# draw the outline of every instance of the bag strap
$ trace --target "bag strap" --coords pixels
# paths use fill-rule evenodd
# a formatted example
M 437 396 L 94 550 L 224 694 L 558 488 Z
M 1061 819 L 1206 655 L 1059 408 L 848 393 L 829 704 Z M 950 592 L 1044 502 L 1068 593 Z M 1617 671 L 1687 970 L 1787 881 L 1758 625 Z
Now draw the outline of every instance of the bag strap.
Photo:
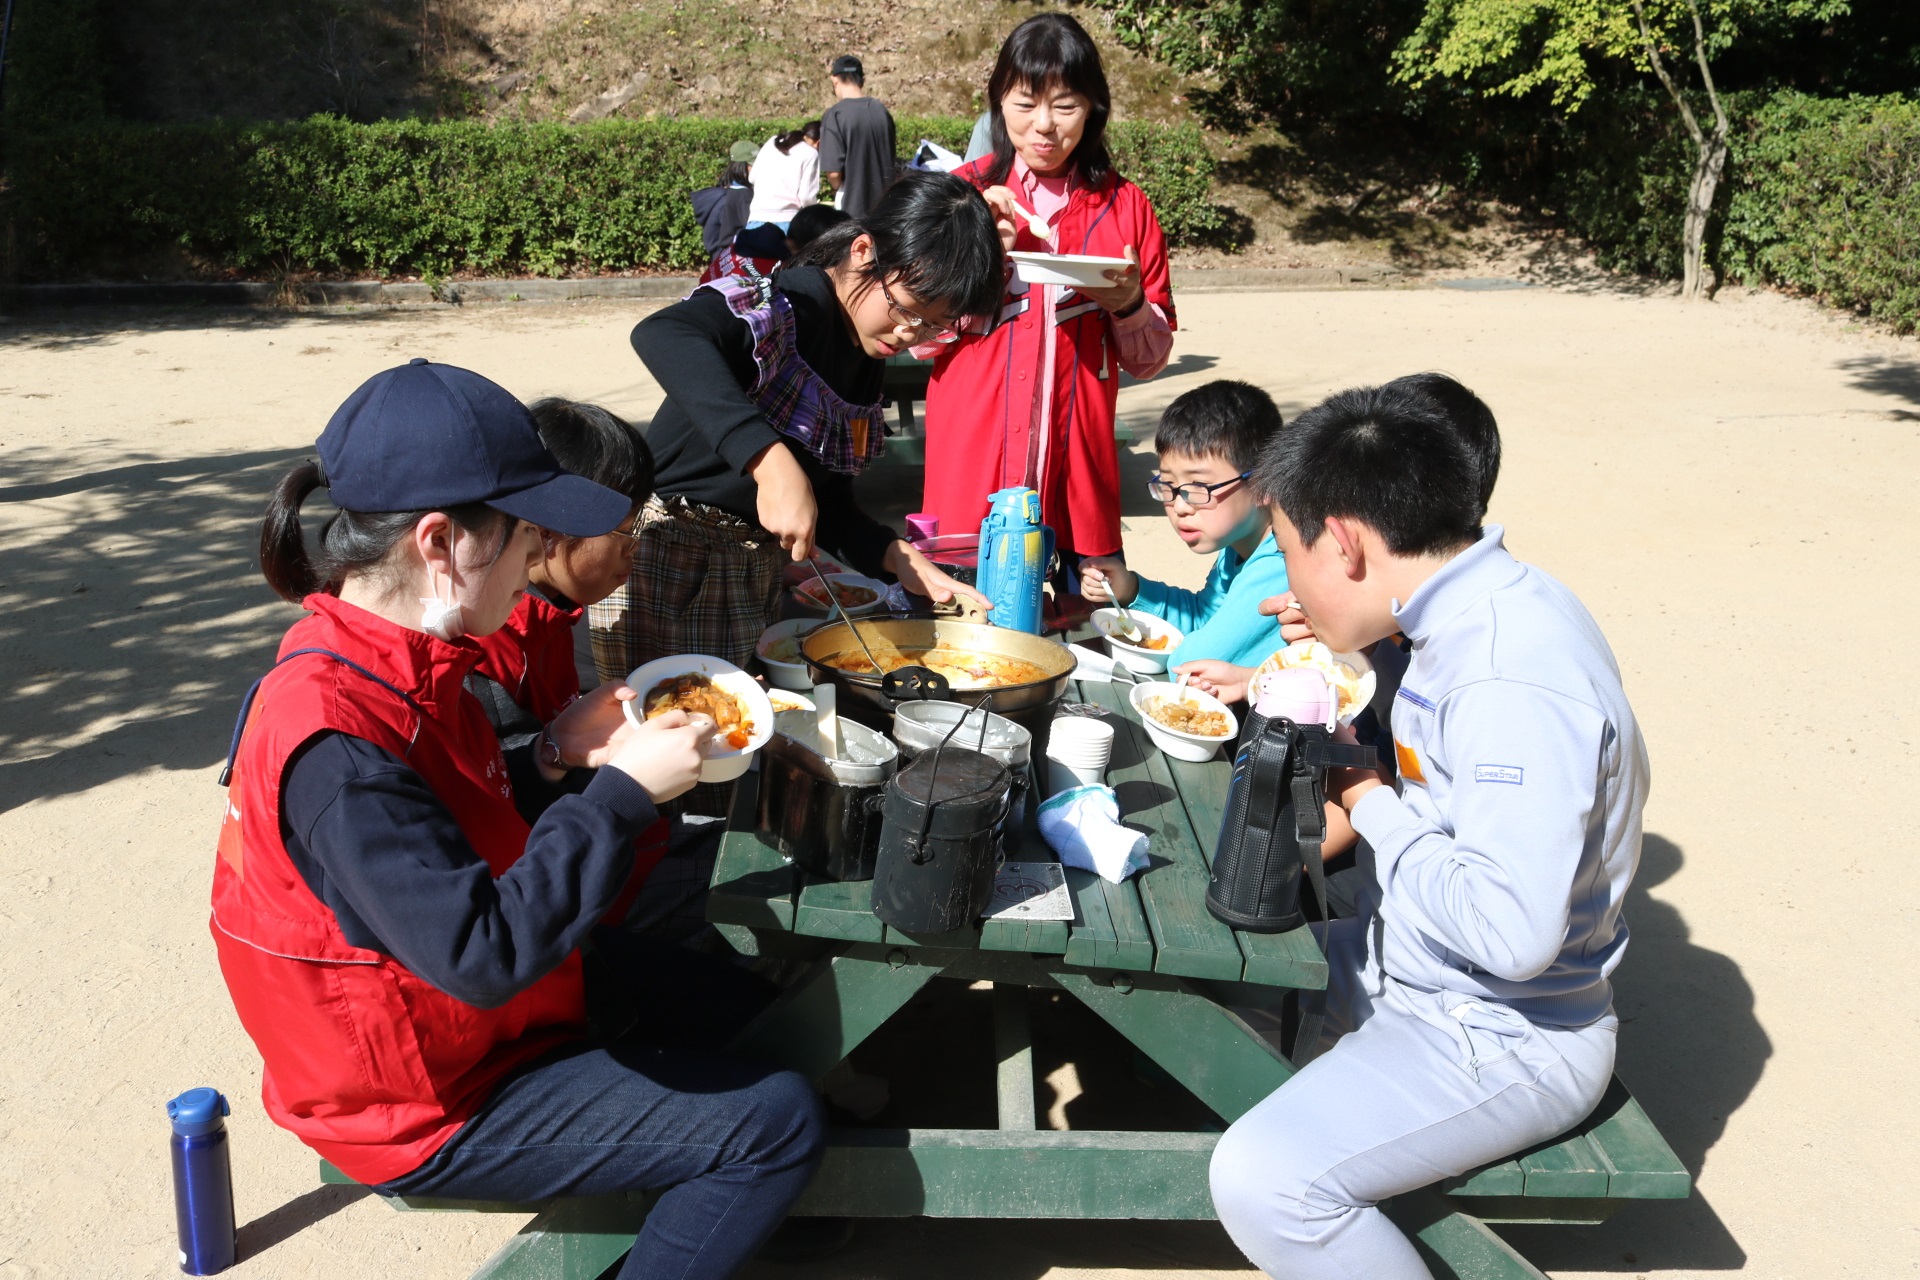
M 1326 831 L 1322 779 L 1328 767 L 1369 767 L 1374 753 L 1362 746 L 1312 739 L 1295 729 L 1288 760 L 1293 769 L 1291 781 L 1298 844 L 1324 928 L 1330 927 L 1331 921 L 1322 853 Z M 1326 1009 L 1325 988 L 1301 992 L 1299 1006 L 1301 1016 L 1295 1039 L 1293 1056 L 1296 1066 L 1304 1065 L 1303 1057 L 1315 1047 L 1322 1033 Z M 1319 943 L 1324 959 L 1325 943 Z
M 306 655 L 322 655 L 335 661 L 400 697 L 424 721 L 428 714 L 413 697 L 390 682 L 350 659 L 324 647 L 306 647 L 291 652 L 278 659 L 268 673 L 294 658 Z M 217 780 L 219 786 L 228 787 L 246 726 L 254 701 L 267 676 L 263 675 L 252 684 L 243 698 L 225 762 Z

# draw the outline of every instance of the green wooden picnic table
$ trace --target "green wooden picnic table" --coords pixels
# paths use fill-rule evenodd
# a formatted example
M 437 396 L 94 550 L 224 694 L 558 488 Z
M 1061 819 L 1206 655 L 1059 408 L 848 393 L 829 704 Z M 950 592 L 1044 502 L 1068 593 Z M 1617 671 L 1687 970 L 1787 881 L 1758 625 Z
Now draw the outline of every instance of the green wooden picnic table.
M 871 883 L 835 883 L 806 875 L 753 835 L 758 772 L 742 778 L 715 866 L 707 917 L 742 954 L 806 961 L 804 972 L 738 1037 L 733 1048 L 821 1079 L 936 977 L 991 982 L 998 1127 L 835 1130 L 822 1169 L 793 1211 L 799 1216 L 1212 1219 L 1207 1167 L 1220 1130 L 1287 1081 L 1294 1067 L 1233 1010 L 1271 1002 L 1286 989 L 1323 989 L 1327 963 L 1307 928 L 1272 936 L 1238 932 L 1216 921 L 1204 908 L 1209 859 L 1220 825 L 1232 768 L 1224 758 L 1198 765 L 1169 760 L 1152 747 L 1118 684 L 1080 682 L 1067 697 L 1099 706 L 1118 730 L 1110 776 L 1127 823 L 1149 832 L 1152 866 L 1119 886 L 1073 868 L 1064 873 L 1076 909 L 1073 922 L 996 919 L 938 936 L 909 936 L 881 922 L 869 909 Z M 1393 1202 L 1387 1209 L 1418 1243 L 1436 1276 L 1497 1280 L 1542 1276 L 1485 1224 L 1492 1222 L 1598 1223 L 1629 1199 L 1686 1197 L 1691 1178 L 1617 1080 L 1596 1113 L 1575 1131 L 1511 1159 Z M 1221 1126 L 1187 1132 L 1053 1131 L 1038 1127 L 1027 988 L 1061 992 L 1083 1003 L 1215 1113 Z M 649 1194 L 533 1205 L 403 1200 L 400 1208 L 540 1211 L 475 1277 L 591 1280 L 619 1261 L 644 1221 Z M 1019 857 L 1052 862 L 1052 854 L 1030 833 Z

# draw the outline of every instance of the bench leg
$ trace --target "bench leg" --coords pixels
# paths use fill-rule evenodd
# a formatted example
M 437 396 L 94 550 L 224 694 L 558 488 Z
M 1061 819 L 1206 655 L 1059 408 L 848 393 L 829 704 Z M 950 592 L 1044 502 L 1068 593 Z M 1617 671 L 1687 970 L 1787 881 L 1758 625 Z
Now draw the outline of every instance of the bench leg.
M 904 949 L 892 949 L 883 960 L 841 954 L 818 962 L 740 1033 L 729 1046 L 732 1051 L 797 1071 L 816 1082 L 870 1035 L 940 972 L 940 966 L 919 963 Z
M 475 1272 L 470 1280 L 599 1280 L 629 1252 L 656 1198 L 652 1194 L 559 1200 L 528 1223 Z
M 1281 1086 L 1294 1072 L 1290 1064 L 1238 1017 L 1175 979 L 1149 974 L 1116 975 L 1103 981 L 1087 974 L 1060 970 L 1052 975 L 1061 987 L 1095 1012 L 1230 1124 Z
M 1409 1235 L 1437 1280 L 1549 1280 L 1545 1276 L 1477 1218 L 1454 1209 L 1445 1199 L 1429 1190 L 1397 1197 L 1386 1207 L 1389 1217 Z

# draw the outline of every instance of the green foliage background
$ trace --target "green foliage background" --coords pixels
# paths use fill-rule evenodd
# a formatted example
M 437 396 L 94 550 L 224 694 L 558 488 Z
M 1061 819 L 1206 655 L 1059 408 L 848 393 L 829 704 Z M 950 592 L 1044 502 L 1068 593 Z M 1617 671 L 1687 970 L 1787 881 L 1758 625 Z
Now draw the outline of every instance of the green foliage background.
M 1903 333 L 1920 328 L 1920 101 L 1904 95 L 1854 95 L 1835 99 L 1784 91 L 1734 94 L 1727 105 L 1734 124 L 1731 159 L 1709 231 L 1709 259 L 1729 281 L 1782 286 L 1882 320 Z M 1594 162 L 1560 180 L 1564 216 L 1599 249 L 1604 266 L 1668 277 L 1679 273 L 1679 233 L 1693 148 L 1681 132 L 1665 127 L 1650 94 L 1614 97 L 1584 135 Z
M 156 253 L 173 251 L 205 270 L 419 274 L 432 278 L 465 273 L 564 273 L 701 266 L 705 258 L 688 196 L 716 179 L 729 144 L 740 137 L 763 138 L 798 121 L 608 121 L 584 125 L 401 121 L 360 124 L 322 115 L 299 123 L 156 125 L 103 121 L 13 136 L 7 152 L 16 232 L 30 275 L 66 278 L 105 271 Z M 1116 163 L 1152 198 L 1169 237 L 1178 244 L 1207 233 L 1220 217 L 1210 200 L 1213 161 L 1196 129 L 1120 123 L 1109 132 Z M 971 119 L 902 117 L 897 123 L 902 140 L 926 137 L 963 150 Z

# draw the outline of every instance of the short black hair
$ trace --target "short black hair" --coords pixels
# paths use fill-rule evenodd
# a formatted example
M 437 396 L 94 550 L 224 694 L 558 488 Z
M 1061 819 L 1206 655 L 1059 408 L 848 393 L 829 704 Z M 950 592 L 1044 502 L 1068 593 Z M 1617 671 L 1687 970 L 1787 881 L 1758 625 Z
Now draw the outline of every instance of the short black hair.
M 1220 379 L 1179 395 L 1165 410 L 1153 442 L 1159 455 L 1173 453 L 1196 457 L 1221 456 L 1239 471 L 1249 470 L 1257 463 L 1263 444 L 1282 428 L 1283 418 L 1269 394 L 1246 382 Z
M 635 504 L 645 503 L 652 494 L 655 475 L 654 459 L 640 431 L 601 406 L 558 398 L 545 398 L 534 403 L 530 410 L 541 439 L 563 469 L 625 494 Z
M 897 176 L 866 215 L 831 227 L 791 260 L 793 265 L 839 266 L 848 261 L 853 243 L 862 233 L 872 236 L 876 255 L 863 273 L 863 288 L 870 288 L 891 276 L 926 307 L 939 307 L 954 316 L 986 316 L 997 311 L 1004 291 L 1004 251 L 993 216 L 978 189 L 951 174 L 906 169 Z
M 793 246 L 792 254 L 797 255 L 833 226 L 849 220 L 849 214 L 829 204 L 817 203 L 802 207 L 791 220 L 787 232 L 787 238 Z
M 1351 518 L 1377 531 L 1394 555 L 1417 556 L 1451 551 L 1479 539 L 1482 512 L 1480 463 L 1463 428 L 1439 399 L 1414 387 L 1392 384 L 1341 391 L 1299 416 L 1266 444 L 1255 470 L 1254 485 L 1294 525 L 1304 546 L 1315 544 L 1328 517 Z
M 1500 433 L 1492 411 L 1481 398 L 1454 378 L 1438 372 L 1424 372 L 1395 379 L 1386 386 L 1410 388 L 1435 400 L 1462 432 L 1466 443 L 1475 456 L 1480 475 L 1479 498 L 1482 516 L 1486 512 L 1498 477 L 1501 459 Z

